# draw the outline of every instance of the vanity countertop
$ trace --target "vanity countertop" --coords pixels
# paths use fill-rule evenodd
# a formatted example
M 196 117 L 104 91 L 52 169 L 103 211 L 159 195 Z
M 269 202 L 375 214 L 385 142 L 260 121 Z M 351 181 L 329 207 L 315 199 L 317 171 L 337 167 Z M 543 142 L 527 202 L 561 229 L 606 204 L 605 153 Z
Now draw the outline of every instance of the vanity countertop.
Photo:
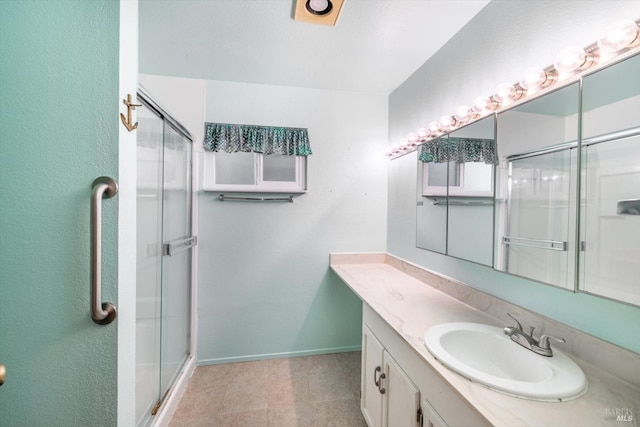
M 472 382 L 442 365 L 428 351 L 423 340 L 424 332 L 431 327 L 444 322 L 475 322 L 503 327 L 499 320 L 456 299 L 388 263 L 389 256 L 385 254 L 331 254 L 331 268 L 363 302 L 367 304 L 381 317 L 480 414 L 493 425 L 504 426 L 637 426 L 640 415 L 640 389 L 570 354 L 571 358 L 583 369 L 590 383 L 586 394 L 574 400 L 556 403 L 534 401 L 507 395 Z M 627 421 L 616 420 L 616 414 L 627 415 Z

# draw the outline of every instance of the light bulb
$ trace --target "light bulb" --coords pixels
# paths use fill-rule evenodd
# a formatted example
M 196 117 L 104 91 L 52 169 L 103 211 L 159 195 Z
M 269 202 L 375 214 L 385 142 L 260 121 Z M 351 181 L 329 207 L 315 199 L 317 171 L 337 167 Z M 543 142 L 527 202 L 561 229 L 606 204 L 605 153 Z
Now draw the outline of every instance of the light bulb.
M 524 97 L 525 90 L 524 88 L 508 83 L 502 83 L 496 88 L 496 92 L 493 97 L 497 101 L 501 104 L 507 103 L 508 101 L 520 99 L 523 95 Z
M 471 109 L 479 115 L 483 113 L 487 107 L 490 101 L 488 97 L 482 96 L 478 96 L 474 101 L 474 103 Z
M 429 131 L 425 128 L 420 128 L 416 130 L 416 132 L 418 139 L 422 141 L 422 140 L 426 139 L 429 135 Z
M 624 20 L 613 23 L 607 28 L 603 37 L 598 40 L 598 46 L 602 49 L 609 52 L 617 51 L 634 45 L 640 42 L 640 30 L 637 24 L 630 20 Z
M 457 121 L 461 123 L 466 123 L 470 118 L 473 113 L 469 107 L 465 105 L 459 107 L 456 111 L 454 116 Z
M 473 109 L 479 113 L 477 114 L 481 114 L 485 112 L 485 110 L 496 111 L 500 106 L 500 102 L 493 97 L 479 96 L 481 97 L 477 97 L 474 103 Z
M 330 0 L 307 0 L 305 6 L 307 11 L 315 15 L 324 15 L 329 13 L 332 9 L 332 4 Z
M 407 135 L 407 140 L 410 146 L 415 146 L 417 141 L 418 141 L 418 135 L 415 133 L 410 133 L 408 134 Z
M 558 53 L 554 61 L 554 67 L 561 72 L 570 72 L 578 70 L 584 70 L 595 63 L 595 58 L 593 54 L 585 52 L 585 49 L 575 46 L 571 46 L 566 48 L 565 48 Z
M 430 136 L 434 136 L 438 134 L 440 132 L 440 128 L 438 122 L 437 122 L 433 121 L 435 122 L 430 122 L 427 128 L 429 130 L 430 134 Z
M 534 67 L 525 69 L 523 79 L 519 83 L 519 85 L 528 91 L 535 90 L 539 88 L 543 88 L 548 86 L 555 81 L 556 75 L 552 71 L 548 71 L 548 72 L 541 68 L 532 68 Z
M 455 125 L 455 120 L 453 117 L 449 116 L 444 116 L 439 120 L 438 124 L 441 131 L 445 131 L 451 128 Z
M 496 93 L 494 94 L 494 98 L 501 103 L 510 100 L 515 92 L 514 86 L 509 83 L 501 83 L 496 89 Z

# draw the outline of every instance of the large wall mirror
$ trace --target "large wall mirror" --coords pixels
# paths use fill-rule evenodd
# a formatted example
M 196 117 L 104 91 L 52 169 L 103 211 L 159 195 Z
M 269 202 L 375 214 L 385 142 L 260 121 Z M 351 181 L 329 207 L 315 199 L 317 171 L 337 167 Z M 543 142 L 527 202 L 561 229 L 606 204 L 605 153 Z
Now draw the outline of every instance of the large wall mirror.
M 495 250 L 495 269 L 564 288 L 574 289 L 575 257 L 571 256 L 575 243 L 575 233 L 570 225 L 575 223 L 576 178 L 577 165 L 579 85 L 575 83 L 498 114 L 497 123 L 497 133 L 499 164 L 496 181 Z
M 640 54 L 630 58 L 583 78 L 582 153 L 580 241 L 581 245 L 579 277 L 580 290 L 640 306 Z
M 481 264 L 491 266 L 493 259 L 493 209 L 494 165 L 496 161 L 495 144 L 495 116 L 490 116 L 419 146 L 418 161 L 417 246 L 423 248 Z
M 417 247 L 490 266 L 499 271 L 570 290 L 584 292 L 640 306 L 640 53 L 588 74 L 576 81 L 430 141 L 419 147 L 418 163 Z M 459 156 L 464 141 L 472 141 L 473 152 L 488 154 L 467 160 Z M 490 158 L 495 155 L 495 168 Z

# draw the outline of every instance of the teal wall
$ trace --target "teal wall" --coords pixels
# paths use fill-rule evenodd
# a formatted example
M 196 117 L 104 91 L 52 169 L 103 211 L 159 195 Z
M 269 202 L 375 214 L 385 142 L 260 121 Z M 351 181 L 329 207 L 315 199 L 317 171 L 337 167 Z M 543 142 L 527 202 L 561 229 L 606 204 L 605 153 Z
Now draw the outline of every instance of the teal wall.
M 98 326 L 92 322 L 89 312 L 89 206 L 92 180 L 101 175 L 118 176 L 118 66 L 119 2 L 114 0 L 68 1 L 58 0 L 0 1 L 0 202 L 0 362 L 7 366 L 7 382 L 0 389 L 0 426 L 112 426 L 116 424 L 116 324 Z M 118 198 L 105 201 L 104 224 L 103 300 L 116 302 L 117 263 L 116 248 Z
M 493 0 L 428 61 L 389 96 L 389 128 L 391 141 L 446 114 L 452 114 L 458 106 L 471 103 L 477 96 L 491 93 L 500 82 L 517 82 L 526 67 L 551 65 L 558 50 L 570 45 L 586 46 L 599 38 L 606 27 L 619 19 L 640 19 L 640 2 L 620 0 L 612 1 L 507 1 Z M 416 248 L 416 153 L 391 161 L 389 177 L 388 251 L 396 256 L 444 274 L 493 295 L 633 351 L 640 353 L 640 339 L 636 330 L 640 324 L 640 308 L 584 294 L 578 294 L 494 271 L 489 268 Z

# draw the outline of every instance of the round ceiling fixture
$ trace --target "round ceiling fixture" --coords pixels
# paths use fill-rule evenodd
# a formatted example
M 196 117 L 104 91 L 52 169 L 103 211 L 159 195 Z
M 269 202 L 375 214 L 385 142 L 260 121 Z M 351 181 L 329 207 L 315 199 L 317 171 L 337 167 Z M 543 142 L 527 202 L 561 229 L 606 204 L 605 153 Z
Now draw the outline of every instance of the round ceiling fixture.
M 305 5 L 308 12 L 315 15 L 325 15 L 332 11 L 333 6 L 331 0 L 307 0 Z

